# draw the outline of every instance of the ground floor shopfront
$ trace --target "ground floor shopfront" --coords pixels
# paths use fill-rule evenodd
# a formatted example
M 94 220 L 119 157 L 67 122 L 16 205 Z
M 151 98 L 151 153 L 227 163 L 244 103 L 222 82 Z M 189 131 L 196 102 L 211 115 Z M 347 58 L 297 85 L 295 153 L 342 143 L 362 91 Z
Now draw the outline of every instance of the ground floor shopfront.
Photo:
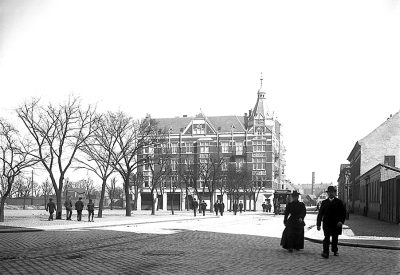
M 244 192 L 240 192 L 234 195 L 228 194 L 226 193 L 214 192 L 210 198 L 210 192 L 199 192 L 199 194 L 184 190 L 180 191 L 180 190 L 174 192 L 168 191 L 164 192 L 161 194 L 154 194 L 156 209 L 159 210 L 183 210 L 192 209 L 193 198 L 199 201 L 204 201 L 207 205 L 207 210 L 210 210 L 212 197 L 212 203 L 214 203 L 218 200 L 224 202 L 226 211 L 233 210 L 233 202 L 236 200 L 243 203 L 243 210 L 247 211 L 262 210 L 262 203 L 268 200 L 273 201 L 274 197 L 274 190 L 270 190 L 264 190 L 258 194 L 245 194 Z M 152 193 L 144 191 L 138 194 L 137 203 L 137 210 L 150 210 L 152 205 Z

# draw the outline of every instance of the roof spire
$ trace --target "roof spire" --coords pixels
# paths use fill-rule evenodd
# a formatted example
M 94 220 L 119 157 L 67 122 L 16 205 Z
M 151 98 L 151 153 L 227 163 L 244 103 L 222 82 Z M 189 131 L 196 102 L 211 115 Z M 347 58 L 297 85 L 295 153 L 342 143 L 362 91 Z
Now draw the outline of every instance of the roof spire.
M 260 82 L 261 80 L 260 90 L 262 88 L 262 84 L 263 78 L 262 71 L 261 73 Z

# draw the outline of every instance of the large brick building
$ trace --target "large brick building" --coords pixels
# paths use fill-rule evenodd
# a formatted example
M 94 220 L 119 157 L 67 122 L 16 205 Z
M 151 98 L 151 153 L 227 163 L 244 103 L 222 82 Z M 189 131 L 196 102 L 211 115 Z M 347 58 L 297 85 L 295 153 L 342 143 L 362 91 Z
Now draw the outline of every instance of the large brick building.
M 192 117 L 185 116 L 170 118 L 153 118 L 157 123 L 157 127 L 167 133 L 167 145 L 171 159 L 171 173 L 164 182 L 165 192 L 158 195 L 158 209 L 169 209 L 172 198 L 175 203 L 174 209 L 184 209 L 188 207 L 193 198 L 205 200 L 209 206 L 211 201 L 223 200 L 226 206 L 230 207 L 232 200 L 224 189 L 217 190 L 211 190 L 205 187 L 208 179 L 195 168 L 194 174 L 190 188 L 181 185 L 176 189 L 171 189 L 175 181 L 179 181 L 180 175 L 178 171 L 182 165 L 187 166 L 193 164 L 196 168 L 206 164 L 213 156 L 217 156 L 221 161 L 218 168 L 221 176 L 218 180 L 222 182 L 229 180 L 227 176 L 229 165 L 234 165 L 238 170 L 246 168 L 251 175 L 253 185 L 257 192 L 251 195 L 246 196 L 242 189 L 237 191 L 241 193 L 239 200 L 243 201 L 247 209 L 261 208 L 261 204 L 267 199 L 273 199 L 273 190 L 278 189 L 285 189 L 285 149 L 282 141 L 281 124 L 270 115 L 266 107 L 265 98 L 261 80 L 261 86 L 257 93 L 256 103 L 253 109 L 241 116 L 234 115 L 216 116 L 208 116 L 202 113 Z M 138 168 L 138 172 L 143 175 L 143 187 L 138 200 L 138 207 L 145 209 L 150 209 L 152 198 L 150 194 L 152 171 L 148 165 L 144 165 Z M 143 151 L 144 154 L 154 154 L 154 150 Z

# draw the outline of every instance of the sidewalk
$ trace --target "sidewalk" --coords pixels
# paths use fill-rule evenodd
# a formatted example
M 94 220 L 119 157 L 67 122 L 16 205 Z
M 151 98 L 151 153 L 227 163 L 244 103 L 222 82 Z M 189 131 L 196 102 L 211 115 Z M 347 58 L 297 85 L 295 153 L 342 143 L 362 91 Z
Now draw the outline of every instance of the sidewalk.
M 145 224 L 163 222 L 175 222 L 194 219 L 192 211 L 175 211 L 175 215 L 171 215 L 171 211 L 157 211 L 155 215 L 151 215 L 149 211 L 133 211 L 130 217 L 125 217 L 125 210 L 104 210 L 103 214 L 103 218 L 94 218 L 94 222 L 88 222 L 85 214 L 83 220 L 79 222 L 75 220 L 69 221 L 65 220 L 60 220 L 48 221 L 48 213 L 43 210 L 12 210 L 5 212 L 5 222 L 0 224 L 0 233 L 11 233 L 50 230 L 79 230 L 91 228 L 100 228 L 126 225 Z M 351 215 L 349 220 L 346 220 L 343 230 L 343 234 L 339 237 L 339 245 L 385 249 L 400 250 L 400 226 L 397 224 L 393 224 L 357 215 Z M 324 237 L 322 231 L 317 231 L 315 224 L 316 222 L 316 214 L 308 213 L 305 220 L 306 225 L 305 239 L 314 242 L 321 243 Z M 282 215 L 274 215 L 261 212 L 243 212 L 244 216 L 267 217 L 271 218 L 268 222 L 272 222 L 281 225 L 283 219 Z M 211 219 L 218 218 L 218 216 L 212 215 L 208 212 L 204 217 L 198 214 L 195 219 Z M 269 232 L 273 235 L 278 236 L 282 233 L 279 226 L 275 227 L 270 224 L 269 229 L 274 228 L 280 232 Z M 226 215 L 230 216 L 233 213 L 227 212 Z M 76 219 L 76 215 L 73 215 L 73 219 Z
M 348 246 L 373 248 L 397 250 L 400 250 L 400 225 L 386 222 L 359 215 L 350 215 L 349 220 L 346 220 L 343 229 L 342 235 L 339 236 L 339 245 Z M 322 228 L 319 232 L 314 223 L 307 227 L 305 234 L 305 239 L 314 242 L 322 243 L 324 237 Z M 311 216 L 315 217 L 314 221 L 316 221 L 316 214 L 308 214 L 308 219 Z

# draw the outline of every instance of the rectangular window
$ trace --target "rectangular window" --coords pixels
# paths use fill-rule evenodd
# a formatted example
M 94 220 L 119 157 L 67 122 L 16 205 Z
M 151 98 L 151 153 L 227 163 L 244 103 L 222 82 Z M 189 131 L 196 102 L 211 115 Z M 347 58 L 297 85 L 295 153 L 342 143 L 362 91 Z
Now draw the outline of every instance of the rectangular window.
M 200 153 L 209 153 L 209 143 L 207 142 L 201 142 L 200 145 Z
M 171 169 L 172 171 L 176 171 L 177 164 L 177 160 L 173 159 L 171 161 Z
M 223 153 L 229 153 L 229 142 L 221 142 L 222 152 Z
M 173 154 L 177 154 L 178 152 L 178 144 L 176 143 L 171 143 L 171 153 Z
M 243 153 L 243 143 L 241 142 L 236 142 L 236 155 L 242 155 Z
M 266 141 L 264 140 L 253 140 L 253 152 L 265 152 L 266 150 Z
M 265 158 L 253 158 L 253 170 L 264 170 L 266 169 Z
M 384 156 L 384 164 L 390 166 L 395 167 L 395 156 L 393 155 L 387 155 L 389 156 Z

